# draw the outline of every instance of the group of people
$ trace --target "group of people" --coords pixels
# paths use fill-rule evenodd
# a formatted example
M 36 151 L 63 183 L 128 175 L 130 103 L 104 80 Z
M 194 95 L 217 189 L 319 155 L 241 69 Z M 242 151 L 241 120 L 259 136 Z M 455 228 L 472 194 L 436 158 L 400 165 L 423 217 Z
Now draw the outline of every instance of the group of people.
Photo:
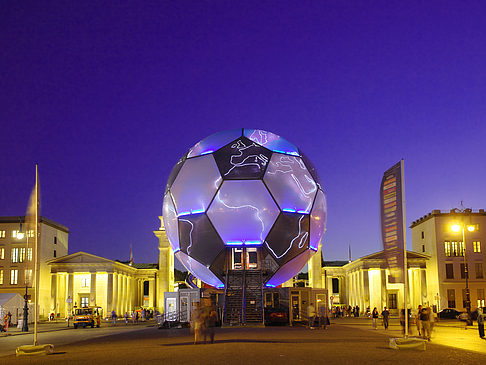
M 217 324 L 218 320 L 218 315 L 214 307 L 210 307 L 208 306 L 204 307 L 201 303 L 197 303 L 195 306 L 191 315 L 191 328 L 194 333 L 194 345 L 202 342 L 206 344 L 208 340 L 213 344 L 215 340 L 215 328 Z
M 123 317 L 127 326 L 131 319 L 131 324 L 138 324 L 140 320 L 141 321 L 144 322 L 144 321 L 152 319 L 154 316 L 154 311 L 152 310 L 147 309 L 143 309 L 141 310 L 135 310 L 130 313 L 126 312 L 125 313 Z M 111 317 L 112 323 L 115 327 L 116 324 L 117 318 L 118 317 L 114 309 L 111 313 Z
M 311 329 L 319 328 L 324 329 L 326 329 L 326 326 L 331 324 L 330 323 L 328 312 L 325 306 L 319 306 L 319 309 L 317 313 L 315 309 L 315 308 L 311 303 L 308 307 L 308 327 Z
M 6 312 L 4 316 L 3 317 L 3 325 L 0 324 L 0 332 L 8 332 L 8 328 L 12 325 L 11 324 L 12 315 L 10 311 L 7 314 Z
M 360 309 L 358 305 L 357 305 L 353 307 L 349 305 L 348 306 L 344 305 L 346 306 L 333 306 L 331 310 L 332 311 L 332 315 L 334 318 L 347 317 L 359 317 L 360 311 Z

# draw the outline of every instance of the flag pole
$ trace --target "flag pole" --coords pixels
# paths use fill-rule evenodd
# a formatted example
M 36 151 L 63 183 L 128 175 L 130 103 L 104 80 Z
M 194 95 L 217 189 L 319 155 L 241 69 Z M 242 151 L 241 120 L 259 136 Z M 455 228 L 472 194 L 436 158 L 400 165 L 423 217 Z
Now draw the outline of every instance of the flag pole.
M 35 302 L 34 311 L 34 346 L 38 345 L 37 334 L 37 329 L 38 307 L 38 286 L 39 282 L 38 273 L 38 257 L 39 223 L 39 202 L 38 179 L 38 166 L 36 162 L 36 169 L 35 192 L 35 230 L 34 251 L 35 255 L 34 262 L 34 278 L 35 282 L 34 291 L 34 304 Z
M 405 193 L 404 170 L 404 161 L 402 158 L 400 162 L 401 164 L 401 172 L 402 206 L 403 232 L 402 231 L 403 236 L 404 248 L 404 267 L 403 271 L 404 275 L 404 304 L 405 334 L 405 338 L 408 338 L 409 333 L 408 328 L 409 319 L 408 312 L 407 304 L 408 290 L 408 266 L 407 259 L 406 236 L 406 229 L 405 206 Z

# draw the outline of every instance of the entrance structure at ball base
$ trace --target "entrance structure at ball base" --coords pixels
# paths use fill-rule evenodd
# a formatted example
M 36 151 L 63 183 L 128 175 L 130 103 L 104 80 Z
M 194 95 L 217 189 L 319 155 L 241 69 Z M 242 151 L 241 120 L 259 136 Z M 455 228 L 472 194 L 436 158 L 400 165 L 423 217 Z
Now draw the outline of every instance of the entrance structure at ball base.
M 326 198 L 317 172 L 307 157 L 293 144 L 273 133 L 255 129 L 236 129 L 216 133 L 200 141 L 187 151 L 177 163 L 170 174 L 165 191 L 163 207 L 163 217 L 166 233 L 175 255 L 188 271 L 208 285 L 224 290 L 224 308 L 223 321 L 228 322 L 236 317 L 240 323 L 263 322 L 263 289 L 276 287 L 296 275 L 319 249 L 326 224 Z

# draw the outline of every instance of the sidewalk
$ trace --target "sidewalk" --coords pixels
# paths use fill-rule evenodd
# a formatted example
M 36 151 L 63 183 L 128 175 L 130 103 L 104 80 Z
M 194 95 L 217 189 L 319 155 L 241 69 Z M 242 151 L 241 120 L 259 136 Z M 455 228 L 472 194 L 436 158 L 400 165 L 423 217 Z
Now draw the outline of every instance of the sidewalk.
M 69 323 L 69 328 L 67 321 L 63 320 L 57 320 L 53 321 L 43 321 L 38 323 L 37 328 L 38 333 L 50 332 L 68 330 L 73 329 L 73 323 L 71 319 Z M 24 335 L 33 334 L 34 330 L 34 323 L 29 323 L 29 332 L 22 332 L 22 329 L 15 326 L 10 327 L 7 332 L 1 332 L 0 337 Z M 153 326 L 155 321 L 151 320 L 151 321 L 140 322 L 137 324 L 128 323 L 128 326 Z M 102 327 L 112 327 L 111 319 L 110 321 L 104 321 L 101 323 Z M 125 326 L 124 320 L 117 321 L 117 326 Z
M 478 352 L 486 354 L 486 340 L 480 338 L 479 336 L 477 324 L 468 327 L 461 322 L 447 321 L 442 321 L 435 324 L 431 337 L 431 342 L 435 344 L 451 347 L 459 349 Z M 371 319 L 367 318 L 339 318 L 337 319 L 332 319 L 331 323 L 336 324 L 363 329 L 392 337 L 403 337 L 402 329 L 397 319 L 393 318 L 387 331 L 383 328 L 380 321 L 377 331 L 372 328 Z M 411 324 L 409 337 L 417 337 L 417 330 L 415 324 Z

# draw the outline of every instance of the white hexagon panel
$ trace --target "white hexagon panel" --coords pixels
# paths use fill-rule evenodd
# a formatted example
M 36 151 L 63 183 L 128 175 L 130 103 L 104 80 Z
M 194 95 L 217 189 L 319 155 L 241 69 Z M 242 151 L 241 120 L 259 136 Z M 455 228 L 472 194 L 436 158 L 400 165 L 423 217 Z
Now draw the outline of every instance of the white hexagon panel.
M 207 214 L 223 241 L 228 246 L 255 245 L 261 245 L 269 232 L 279 214 L 279 209 L 261 180 L 230 180 L 224 182 L 221 188 L 216 195 L 207 213 Z
M 206 155 L 190 159 L 187 159 L 184 163 L 170 189 L 175 205 L 176 211 L 178 216 L 201 213 L 206 211 L 213 197 L 222 181 L 219 171 L 212 155 Z
M 307 169 L 300 157 L 276 153 L 273 153 L 264 177 L 264 181 L 277 202 L 281 210 L 285 212 L 309 214 L 318 188 L 316 183 Z
M 260 267 L 266 286 L 276 286 L 297 274 L 318 249 L 325 229 L 327 212 L 325 195 L 314 167 L 300 149 L 276 134 L 258 129 L 239 129 L 216 133 L 195 144 L 177 163 L 169 176 L 164 197 L 163 216 L 167 234 L 171 246 L 180 262 L 193 274 L 206 283 L 215 287 L 223 287 L 225 283 L 227 270 L 236 268 L 230 266 L 233 251 L 243 252 L 248 249 L 253 254 L 256 249 L 266 267 Z

